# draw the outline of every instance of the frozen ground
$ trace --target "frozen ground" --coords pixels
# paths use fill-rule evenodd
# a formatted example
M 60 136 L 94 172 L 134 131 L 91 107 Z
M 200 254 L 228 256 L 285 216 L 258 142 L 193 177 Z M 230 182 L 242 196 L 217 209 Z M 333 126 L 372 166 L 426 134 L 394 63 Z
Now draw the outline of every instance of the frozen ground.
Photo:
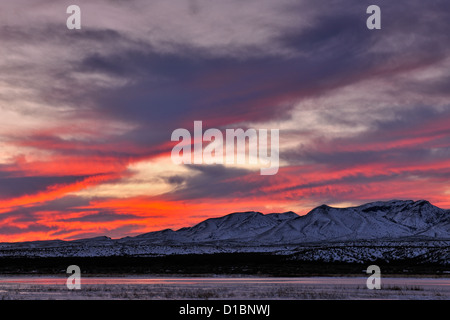
M 433 299 L 441 299 L 450 300 L 450 278 L 382 278 L 382 288 L 378 290 L 369 290 L 366 286 L 366 277 L 312 277 L 290 278 L 232 278 L 228 277 L 206 278 L 178 278 L 134 277 L 86 277 L 81 279 L 81 290 L 69 290 L 66 286 L 66 278 L 56 277 L 0 277 L 0 299 L 28 300 L 67 299 L 192 299 L 288 299 Z

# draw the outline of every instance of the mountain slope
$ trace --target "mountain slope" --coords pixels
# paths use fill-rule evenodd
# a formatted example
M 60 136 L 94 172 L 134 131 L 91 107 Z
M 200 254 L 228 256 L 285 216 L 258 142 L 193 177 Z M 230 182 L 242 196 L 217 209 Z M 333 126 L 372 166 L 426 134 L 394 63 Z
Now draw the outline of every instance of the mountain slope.
M 160 242 L 172 241 L 179 241 L 184 243 L 189 242 L 229 241 L 244 241 L 242 240 L 252 241 L 260 235 L 276 227 L 282 222 L 288 221 L 299 217 L 294 212 L 288 212 L 280 214 L 276 213 L 265 215 L 259 212 L 239 212 L 230 214 L 222 217 L 207 219 L 192 227 L 183 228 L 177 231 L 168 230 L 153 232 L 137 236 L 136 238 L 152 240 Z

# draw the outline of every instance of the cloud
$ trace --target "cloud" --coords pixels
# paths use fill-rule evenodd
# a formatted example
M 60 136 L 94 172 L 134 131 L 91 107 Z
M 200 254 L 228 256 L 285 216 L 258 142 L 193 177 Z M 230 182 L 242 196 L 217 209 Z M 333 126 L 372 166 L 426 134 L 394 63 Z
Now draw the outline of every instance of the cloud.
M 84 176 L 58 176 L 54 177 L 48 176 L 32 176 L 30 177 L 12 177 L 0 178 L 0 194 L 2 198 L 6 198 L 17 197 L 22 195 L 35 193 L 39 191 L 45 190 L 53 185 L 64 184 L 70 184 L 88 178 Z
M 189 177 L 186 176 L 181 179 L 178 175 L 167 177 L 167 180 L 179 188 L 167 193 L 163 198 L 168 200 L 197 199 L 204 199 L 233 198 L 238 194 L 248 194 L 253 186 L 249 183 L 240 184 L 236 183 L 235 179 L 244 175 L 250 174 L 251 171 L 240 168 L 228 168 L 222 165 L 186 165 L 189 169 L 199 173 Z
M 31 224 L 27 226 L 23 228 L 22 228 L 11 226 L 5 225 L 7 226 L 0 226 L 0 234 L 7 236 L 20 235 L 25 233 L 34 232 L 46 232 L 54 230 L 56 228 L 38 224 Z
M 98 213 L 89 214 L 78 217 L 74 217 L 65 219 L 61 219 L 60 221 L 65 222 L 96 222 L 94 223 L 108 222 L 120 220 L 134 220 L 144 218 L 139 216 L 130 214 L 118 214 L 114 212 L 96 212 Z M 154 216 L 150 218 L 163 218 L 163 216 Z

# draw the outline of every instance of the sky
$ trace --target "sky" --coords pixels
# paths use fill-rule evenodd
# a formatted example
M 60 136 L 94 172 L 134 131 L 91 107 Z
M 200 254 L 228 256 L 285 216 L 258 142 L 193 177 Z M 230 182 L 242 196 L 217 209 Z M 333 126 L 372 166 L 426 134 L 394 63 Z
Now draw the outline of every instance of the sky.
M 265 213 L 293 211 L 301 215 L 322 204 L 340 207 L 393 199 L 425 199 L 442 208 L 450 208 L 450 3 L 446 0 L 371 1 L 351 0 L 229 0 L 225 1 L 103 0 L 94 1 L 7 0 L 0 5 L 0 242 L 58 239 L 70 240 L 104 235 L 119 238 L 168 228 L 176 229 L 236 211 L 259 211 Z M 253 166 L 229 164 L 174 164 L 170 157 L 174 143 L 170 134 L 179 127 L 192 132 L 194 121 L 202 121 L 204 129 L 251 128 L 279 129 L 280 167 L 276 175 L 263 175 Z M 71 3 L 81 7 L 81 30 L 68 30 L 66 9 Z M 373 3 L 381 8 L 381 30 L 368 30 L 366 8 Z

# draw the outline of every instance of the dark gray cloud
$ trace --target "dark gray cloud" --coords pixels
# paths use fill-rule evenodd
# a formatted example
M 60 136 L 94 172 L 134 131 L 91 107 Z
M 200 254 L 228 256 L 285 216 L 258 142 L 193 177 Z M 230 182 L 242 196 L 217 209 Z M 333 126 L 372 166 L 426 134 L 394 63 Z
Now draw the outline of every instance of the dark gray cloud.
M 26 233 L 31 232 L 47 232 L 58 229 L 56 228 L 58 227 L 53 227 L 37 223 L 31 223 L 25 227 L 19 227 L 8 225 L 6 225 L 0 226 L 0 234 L 4 235 L 8 235 L 12 236 L 13 235 Z
M 58 184 L 68 184 L 77 182 L 89 177 L 87 176 L 29 176 L 31 177 L 23 176 L 17 177 L 0 177 L 0 199 L 5 198 L 18 197 L 24 195 L 28 195 L 36 193 L 40 191 L 45 191 L 49 187 Z M 11 173 L 7 172 L 3 174 L 7 175 Z
M 177 188 L 173 191 L 164 195 L 163 199 L 170 200 L 194 199 L 207 198 L 231 198 L 237 195 L 250 194 L 254 191 L 257 191 L 261 182 L 251 182 L 240 183 L 235 179 L 243 176 L 253 174 L 250 170 L 235 168 L 231 169 L 220 165 L 187 165 L 190 169 L 200 173 L 190 177 L 186 177 L 172 176 L 165 179 L 170 182 L 176 185 L 182 184 L 181 188 Z
M 36 204 L 33 206 L 19 206 L 12 208 L 8 211 L 0 215 L 0 223 L 5 221 L 12 220 L 16 223 L 29 223 L 31 224 L 39 220 L 41 212 L 55 212 L 55 215 L 63 215 L 81 211 L 78 207 L 88 207 L 90 203 L 90 199 L 85 198 L 72 195 L 68 195 L 43 203 Z M 87 209 L 83 209 L 83 211 L 93 211 L 96 209 Z

